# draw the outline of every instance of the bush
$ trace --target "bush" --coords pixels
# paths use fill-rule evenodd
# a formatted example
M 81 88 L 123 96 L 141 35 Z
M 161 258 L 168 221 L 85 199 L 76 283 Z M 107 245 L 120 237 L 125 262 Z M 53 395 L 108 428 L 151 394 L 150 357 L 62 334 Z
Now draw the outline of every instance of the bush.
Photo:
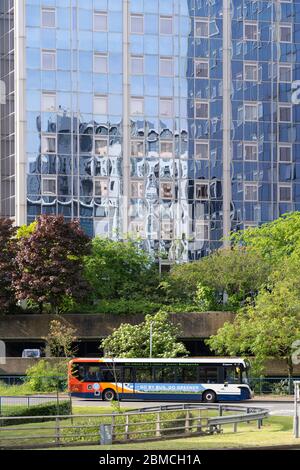
M 37 392 L 42 392 L 63 391 L 66 389 L 67 381 L 67 364 L 65 361 L 61 361 L 54 364 L 52 364 L 44 360 L 41 360 L 26 371 L 27 378 L 27 382 L 31 390 Z
M 120 315 L 124 314 L 139 314 L 141 313 L 146 314 L 150 314 L 155 313 L 162 308 L 163 304 L 155 302 L 150 301 L 143 298 L 139 299 L 126 299 L 122 298 L 120 299 L 114 299 L 108 300 L 104 299 L 91 306 L 86 305 L 77 307 L 79 308 L 81 313 L 87 312 L 85 313 L 108 314 L 116 314 Z
M 25 424 L 39 422 L 43 420 L 31 419 L 21 419 L 21 417 L 32 416 L 43 416 L 68 415 L 72 415 L 72 406 L 69 400 L 57 402 L 49 402 L 45 404 L 34 405 L 29 407 L 18 407 L 13 410 L 5 412 L 5 417 L 20 417 L 20 420 L 1 420 L 2 426 L 6 426 L 20 424 Z

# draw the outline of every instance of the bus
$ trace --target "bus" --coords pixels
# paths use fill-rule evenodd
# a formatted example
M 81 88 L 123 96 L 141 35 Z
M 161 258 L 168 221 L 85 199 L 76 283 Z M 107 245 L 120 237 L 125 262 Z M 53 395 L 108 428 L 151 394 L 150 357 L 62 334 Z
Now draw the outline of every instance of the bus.
M 108 358 L 92 359 L 81 359 L 77 358 L 69 361 L 68 378 L 68 385 L 70 394 L 75 397 L 98 399 L 106 401 L 118 400 L 153 401 L 157 400 L 164 401 L 202 401 L 210 403 L 221 401 L 233 401 L 246 400 L 252 398 L 252 392 L 248 383 L 248 365 L 242 358 L 185 358 L 163 359 L 112 359 Z

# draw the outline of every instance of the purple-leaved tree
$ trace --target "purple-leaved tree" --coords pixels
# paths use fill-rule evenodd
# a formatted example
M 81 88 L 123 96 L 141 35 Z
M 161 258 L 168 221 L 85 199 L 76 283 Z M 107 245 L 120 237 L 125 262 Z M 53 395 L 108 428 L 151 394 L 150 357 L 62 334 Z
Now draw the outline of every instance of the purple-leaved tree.
M 14 292 L 12 286 L 12 276 L 15 269 L 14 263 L 15 251 L 15 242 L 14 237 L 16 230 L 11 219 L 4 218 L 0 218 L 0 312 L 9 312 L 16 304 Z

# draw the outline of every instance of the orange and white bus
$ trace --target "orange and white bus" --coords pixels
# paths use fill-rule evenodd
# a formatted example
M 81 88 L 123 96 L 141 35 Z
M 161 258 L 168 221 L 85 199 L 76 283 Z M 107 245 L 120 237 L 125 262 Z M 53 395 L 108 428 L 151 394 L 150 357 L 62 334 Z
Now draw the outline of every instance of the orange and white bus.
M 99 359 L 72 359 L 69 364 L 68 387 L 72 396 L 110 401 L 115 399 L 124 400 L 167 400 L 172 401 L 187 400 L 211 402 L 222 401 L 234 401 L 250 399 L 253 395 L 248 384 L 247 374 L 248 366 L 244 360 L 239 358 L 191 358 L 159 359 L 116 359 L 103 358 Z

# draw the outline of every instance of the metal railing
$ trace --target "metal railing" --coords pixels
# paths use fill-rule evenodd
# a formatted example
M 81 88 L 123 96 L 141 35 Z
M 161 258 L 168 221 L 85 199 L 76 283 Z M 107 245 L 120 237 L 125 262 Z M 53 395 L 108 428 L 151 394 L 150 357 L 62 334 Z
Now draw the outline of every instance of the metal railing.
M 227 425 L 233 425 L 233 432 L 237 432 L 239 424 L 244 423 L 257 422 L 257 428 L 261 427 L 264 419 L 268 417 L 269 413 L 267 409 L 233 405 L 203 404 L 183 404 L 179 405 L 165 405 L 118 413 L 63 416 L 6 417 L 0 417 L 0 448 L 45 448 L 49 447 L 120 443 L 167 439 L 178 437 L 209 435 L 223 432 L 223 427 Z

